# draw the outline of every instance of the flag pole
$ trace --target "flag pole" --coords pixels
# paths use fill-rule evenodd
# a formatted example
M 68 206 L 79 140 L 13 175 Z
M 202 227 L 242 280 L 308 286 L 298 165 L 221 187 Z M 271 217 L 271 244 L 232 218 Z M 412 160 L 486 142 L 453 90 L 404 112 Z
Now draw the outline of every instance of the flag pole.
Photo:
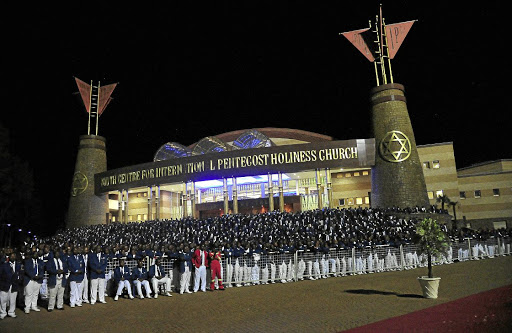
M 98 81 L 98 85 L 97 89 L 98 95 L 97 99 L 96 116 L 96 135 L 98 135 L 99 116 L 100 98 L 100 81 Z
M 87 111 L 89 116 L 88 117 L 88 135 L 90 135 L 90 131 L 91 117 L 91 105 L 92 93 L 92 89 L 93 81 L 91 80 L 90 90 L 89 97 L 89 107 Z
M 395 83 L 394 82 L 391 65 L 391 61 L 389 51 L 388 41 L 387 37 L 387 33 L 385 30 L 385 20 L 386 19 L 382 18 L 383 24 L 384 34 L 386 51 L 386 55 L 388 62 L 388 66 L 390 75 L 390 79 L 391 83 Z
M 376 85 L 378 86 L 380 85 L 380 81 L 378 75 L 378 71 L 376 59 L 375 58 L 373 62 L 374 66 L 376 81 Z M 371 30 L 371 20 L 369 20 L 369 27 Z

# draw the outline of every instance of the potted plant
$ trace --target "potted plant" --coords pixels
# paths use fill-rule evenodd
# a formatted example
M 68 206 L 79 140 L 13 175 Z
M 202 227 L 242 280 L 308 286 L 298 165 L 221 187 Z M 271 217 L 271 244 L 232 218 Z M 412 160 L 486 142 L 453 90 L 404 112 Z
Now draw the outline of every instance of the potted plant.
M 428 263 L 428 276 L 424 276 L 418 277 L 418 279 L 422 288 L 424 297 L 429 298 L 437 298 L 440 279 L 440 277 L 434 277 L 432 271 L 432 256 L 437 256 L 442 253 L 445 253 L 449 246 L 449 239 L 445 232 L 441 228 L 440 224 L 435 220 L 431 218 L 426 218 L 416 224 L 416 242 L 419 246 L 420 252 L 427 255 Z

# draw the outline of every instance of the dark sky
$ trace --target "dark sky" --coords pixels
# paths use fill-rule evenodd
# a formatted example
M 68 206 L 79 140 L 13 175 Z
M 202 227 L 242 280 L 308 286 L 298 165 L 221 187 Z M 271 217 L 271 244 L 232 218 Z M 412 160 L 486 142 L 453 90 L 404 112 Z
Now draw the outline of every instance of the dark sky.
M 5 96 L 0 121 L 11 133 L 11 152 L 30 163 L 35 173 L 38 194 L 43 198 L 45 212 L 57 211 L 55 220 L 62 220 L 67 206 L 79 137 L 87 132 L 87 114 L 72 93 L 77 91 L 73 75 L 85 81 L 100 80 L 102 85 L 119 82 L 112 96 L 113 100 L 100 119 L 100 135 L 107 138 L 108 169 L 151 161 L 156 150 L 165 142 L 174 141 L 189 145 L 204 137 L 238 129 L 261 127 L 281 127 L 302 129 L 332 136 L 336 139 L 371 138 L 369 92 L 375 84 L 373 66 L 339 33 L 367 27 L 369 20 L 374 20 L 381 2 L 387 24 L 417 19 L 392 64 L 395 81 L 405 85 L 408 108 L 418 145 L 453 141 L 458 168 L 479 162 L 512 157 L 509 135 L 510 121 L 504 119 L 508 109 L 507 71 L 509 55 L 504 49 L 508 39 L 507 13 L 499 1 L 487 1 L 473 7 L 464 2 L 398 1 L 354 1 L 352 6 L 343 1 L 281 2 L 237 1 L 232 3 L 193 3 L 188 7 L 115 8 L 95 7 L 60 10 L 19 8 L 4 12 L 2 21 L 4 66 L 2 72 Z

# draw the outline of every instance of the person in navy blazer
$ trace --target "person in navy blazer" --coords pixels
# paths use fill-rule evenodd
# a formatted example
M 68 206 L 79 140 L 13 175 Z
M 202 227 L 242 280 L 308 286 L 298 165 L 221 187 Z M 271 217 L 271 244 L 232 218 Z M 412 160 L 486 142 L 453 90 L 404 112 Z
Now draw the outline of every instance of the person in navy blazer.
M 130 299 L 133 299 L 131 287 L 132 275 L 131 270 L 125 266 L 125 259 L 120 259 L 118 267 L 114 271 L 114 279 L 115 283 L 118 287 L 117 290 L 115 298 L 114 296 L 114 301 L 117 301 L 123 290 L 123 288 L 126 288 Z
M 91 287 L 91 305 L 95 304 L 97 299 L 97 295 L 99 294 L 99 303 L 106 303 L 105 298 L 105 274 L 107 269 L 108 261 L 108 255 L 102 252 L 101 246 L 98 245 L 95 249 L 95 253 L 89 254 L 88 261 L 90 275 Z
M 13 251 L 9 256 L 7 261 L 0 265 L 0 319 L 4 319 L 7 315 L 14 318 L 16 317 L 15 311 L 17 294 L 23 281 L 23 273 L 21 269 L 21 263 L 16 260 L 16 255 Z M 7 311 L 7 303 L 9 303 L 9 308 Z
M 43 279 L 45 267 L 43 261 L 37 258 L 39 257 L 37 250 L 35 251 L 24 261 L 24 285 L 25 303 L 25 307 L 24 311 L 28 314 L 32 310 L 38 312 L 41 310 L 37 306 L 39 292 Z
M 148 280 L 148 273 L 147 269 L 143 266 L 143 260 L 139 260 L 137 264 L 137 267 L 133 268 L 132 272 L 133 282 L 136 287 L 138 295 L 140 299 L 144 299 L 141 286 L 145 286 L 144 287 L 146 291 L 146 296 L 147 298 L 151 298 L 151 291 L 150 286 Z
M 151 265 L 149 271 L 149 276 L 154 293 L 154 298 L 158 298 L 158 286 L 161 284 L 165 284 L 166 296 L 172 296 L 171 291 L 171 284 L 172 282 L 169 276 L 165 273 L 165 269 L 161 264 L 161 259 L 157 258 L 154 265 Z
M 48 310 L 50 312 L 54 310 L 55 304 L 58 310 L 64 310 L 63 305 L 63 301 L 64 291 L 67 283 L 66 274 L 68 271 L 67 261 L 61 258 L 61 254 L 60 249 L 57 249 L 49 259 L 46 265 L 46 269 L 49 275 L 48 280 L 49 293 Z
M 73 255 L 68 256 L 68 268 L 70 273 L 69 277 L 70 285 L 70 307 L 74 309 L 75 305 L 81 307 L 82 305 L 82 290 L 81 285 L 84 279 L 85 269 L 85 265 L 84 258 L 79 254 L 80 250 L 77 246 L 73 250 Z
M 188 245 L 185 244 L 184 251 L 179 254 L 179 258 L 180 280 L 180 294 L 187 293 L 192 293 L 189 289 L 190 283 L 192 264 L 192 254 Z

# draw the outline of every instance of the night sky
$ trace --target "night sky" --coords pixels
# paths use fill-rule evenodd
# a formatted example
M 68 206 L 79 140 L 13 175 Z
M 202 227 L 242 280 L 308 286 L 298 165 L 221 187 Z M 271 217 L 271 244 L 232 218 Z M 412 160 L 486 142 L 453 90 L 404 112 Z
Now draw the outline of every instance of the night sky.
M 507 112 L 509 54 L 504 50 L 508 39 L 507 12 L 498 1 L 486 1 L 474 7 L 465 2 L 369 1 L 354 1 L 357 5 L 347 5 L 345 1 L 281 2 L 237 1 L 230 4 L 194 3 L 187 7 L 172 5 L 165 7 L 108 9 L 103 7 L 56 10 L 47 7 L 38 10 L 19 7 L 3 14 L 2 29 L 4 64 L 2 71 L 5 94 L 0 123 L 10 131 L 11 153 L 30 163 L 35 173 L 37 194 L 43 201 L 44 212 L 50 226 L 63 220 L 67 207 L 77 149 L 80 135 L 87 134 L 87 114 L 73 93 L 78 91 L 73 76 L 87 82 L 100 80 L 102 85 L 119 82 L 112 96 L 113 100 L 100 119 L 99 134 L 107 138 L 108 169 L 151 161 L 158 148 L 169 140 L 189 145 L 205 137 L 233 130 L 266 127 L 296 128 L 326 134 L 340 140 L 371 137 L 369 91 L 376 84 L 372 65 L 339 33 L 368 27 L 368 20 L 374 20 L 381 2 L 387 24 L 417 19 L 392 63 L 395 82 L 405 85 L 409 112 L 418 145 L 453 141 L 458 168 L 485 161 L 512 157 L 510 141 L 510 121 L 504 119 Z

